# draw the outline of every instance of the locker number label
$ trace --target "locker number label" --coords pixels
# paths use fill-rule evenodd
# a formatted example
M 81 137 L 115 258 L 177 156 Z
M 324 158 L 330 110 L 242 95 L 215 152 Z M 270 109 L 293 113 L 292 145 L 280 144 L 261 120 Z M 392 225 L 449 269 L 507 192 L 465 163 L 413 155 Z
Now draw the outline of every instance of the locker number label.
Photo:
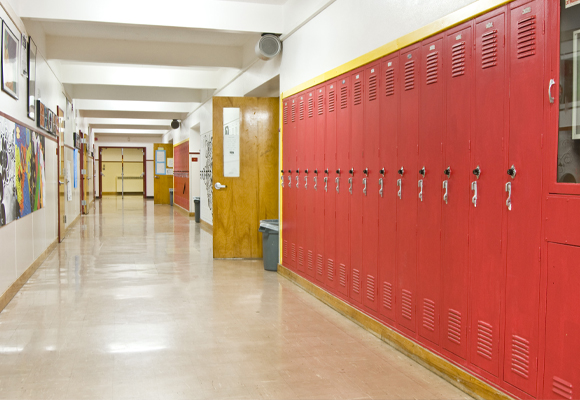
M 462 35 L 460 34 L 456 36 L 456 40 L 461 40 L 462 39 Z
M 531 7 L 527 7 L 522 10 L 522 14 L 526 14 L 531 12 L 531 10 L 532 12 Z
M 412 57 L 412 54 L 408 54 L 407 57 L 409 59 L 413 58 Z
M 435 45 L 431 45 L 430 48 L 430 50 L 435 50 Z
M 494 26 L 493 23 L 494 22 L 490 22 L 486 24 L 486 29 L 492 28 Z
M 388 67 L 391 67 L 392 66 L 392 62 L 388 62 Z

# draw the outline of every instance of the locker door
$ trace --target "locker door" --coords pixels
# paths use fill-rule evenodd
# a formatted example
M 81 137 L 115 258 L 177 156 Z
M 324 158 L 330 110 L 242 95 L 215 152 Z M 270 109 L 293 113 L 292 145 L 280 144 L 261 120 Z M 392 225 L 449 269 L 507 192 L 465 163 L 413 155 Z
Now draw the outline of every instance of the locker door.
M 348 182 L 350 165 L 350 150 L 351 142 L 350 138 L 352 102 L 350 100 L 351 96 L 349 90 L 349 86 L 350 77 L 345 75 L 337 79 L 337 91 L 336 139 L 337 157 L 337 168 L 332 176 L 334 177 L 333 188 L 336 193 L 336 263 L 337 283 L 336 287 L 337 293 L 344 297 L 348 297 L 350 281 L 349 273 L 350 269 L 350 250 L 349 233 L 350 227 L 349 214 L 350 198 Z
M 420 47 L 416 46 L 400 54 L 400 68 L 402 75 L 400 82 L 400 105 L 399 134 L 397 140 L 398 150 L 397 159 L 399 187 L 397 210 L 397 272 L 398 286 L 397 297 L 401 300 L 398 305 L 397 320 L 398 324 L 414 332 L 416 331 L 416 309 L 417 295 L 416 291 L 417 269 L 417 214 L 418 186 L 417 182 L 418 170 L 417 166 L 418 126 L 419 83 L 421 69 L 420 60 L 421 51 Z
M 510 126 L 508 152 L 508 163 L 505 169 L 514 173 L 510 176 L 504 174 L 504 184 L 511 186 L 511 208 L 507 207 L 507 234 L 506 315 L 504 374 L 504 380 L 531 395 L 536 396 L 539 320 L 540 250 L 541 242 L 542 150 L 541 136 L 543 132 L 544 68 L 544 51 L 542 30 L 544 21 L 543 0 L 512 3 L 510 13 L 509 59 L 510 63 Z
M 443 37 L 439 36 L 424 42 L 422 46 L 421 57 L 420 90 L 419 142 L 418 166 L 419 172 L 417 176 L 419 195 L 417 221 L 417 268 L 418 272 L 417 297 L 420 318 L 419 335 L 435 344 L 439 344 L 440 314 L 441 268 L 441 209 L 443 165 L 442 140 L 445 128 L 445 108 L 443 62 Z
M 325 281 L 325 193 L 324 189 L 325 151 L 326 116 L 325 111 L 325 100 L 326 90 L 325 86 L 319 86 L 314 90 L 315 102 L 315 140 L 314 149 L 315 159 L 313 175 L 313 187 L 315 199 L 315 214 L 313 219 L 315 226 L 313 232 L 316 243 L 315 248 L 315 272 L 316 280 L 322 285 Z
M 285 100 L 284 105 L 284 122 L 283 142 L 284 171 L 285 175 L 283 203 L 283 262 L 286 267 L 295 270 L 296 252 L 296 193 L 294 189 L 293 171 L 296 167 L 296 143 L 295 120 L 295 99 L 292 97 Z
M 325 282 L 328 289 L 333 293 L 337 288 L 337 283 L 336 240 L 336 197 L 335 184 L 334 180 L 336 176 L 335 172 L 338 168 L 336 160 L 336 153 L 337 149 L 336 136 L 337 94 L 337 81 L 331 81 L 326 85 L 325 90 L 328 95 L 324 110 L 326 118 L 325 137 L 325 143 L 324 176 L 323 180 L 324 192 L 324 217 L 325 245 L 326 269 Z
M 304 182 L 305 172 L 307 157 L 307 153 L 305 149 L 306 145 L 305 106 L 305 93 L 299 93 L 296 100 L 297 106 L 296 133 L 296 160 L 297 158 L 295 173 L 295 185 L 297 209 L 297 233 L 296 237 L 297 255 L 297 269 L 303 276 L 306 272 L 306 232 L 307 228 L 306 207 L 306 192 L 304 188 Z
M 578 310 L 580 299 L 580 247 L 548 243 L 548 275 L 546 321 L 546 352 L 543 399 L 578 399 L 578 389 L 580 385 L 580 369 L 577 364 L 580 359 L 580 341 L 579 332 L 580 320 Z
M 379 100 L 382 86 L 380 82 L 380 63 L 375 63 L 364 70 L 364 78 L 366 90 L 364 96 L 363 154 L 364 152 L 362 178 L 367 180 L 363 184 L 362 209 L 362 242 L 363 292 L 364 306 L 373 311 L 378 311 L 378 285 L 379 281 L 378 270 L 378 214 L 380 166 L 379 153 L 380 109 L 380 104 Z
M 398 303 L 396 296 L 397 287 L 396 268 L 397 231 L 396 227 L 397 217 L 396 207 L 398 199 L 397 194 L 397 182 L 399 176 L 396 171 L 400 168 L 397 158 L 397 132 L 399 116 L 399 98 L 401 91 L 399 67 L 399 58 L 398 53 L 382 62 L 381 73 L 384 84 L 381 89 L 380 108 L 380 169 L 379 186 L 382 178 L 382 196 L 380 193 L 378 213 L 380 252 L 378 256 L 380 281 L 380 313 L 384 321 L 391 325 L 395 322 Z
M 442 299 L 442 347 L 465 360 L 467 356 L 467 330 L 469 273 L 468 228 L 469 224 L 470 184 L 472 175 L 470 169 L 471 108 L 473 91 L 472 28 L 470 22 L 448 34 L 445 40 L 444 46 L 446 89 L 446 135 L 444 143 L 445 170 L 441 176 L 447 191 L 447 198 L 442 200 Z
M 505 117 L 506 93 L 504 40 L 505 34 L 505 7 L 490 17 L 484 17 L 477 20 L 475 31 L 475 88 L 471 167 L 474 173 L 471 177 L 473 188 L 471 194 L 474 198 L 470 208 L 470 259 L 471 273 L 470 296 L 471 332 L 470 359 L 472 363 L 493 375 L 498 377 L 499 367 L 501 298 L 503 291 L 504 258 L 503 254 L 503 221 L 505 205 L 504 186 L 505 181 L 504 158 Z M 477 191 L 477 201 L 474 197 Z
M 351 143 L 350 164 L 348 176 L 348 189 L 350 196 L 350 268 L 351 266 L 350 275 L 351 279 L 350 296 L 353 301 L 359 304 L 362 304 L 362 276 L 363 272 L 362 267 L 363 228 L 362 224 L 363 180 L 365 176 L 363 162 L 363 141 L 366 134 L 364 130 L 364 96 L 365 98 L 364 70 L 360 69 L 351 75 L 352 85 L 351 93 L 353 93 L 351 100 L 352 107 L 351 112 Z
M 304 225 L 304 252 L 306 271 L 308 276 L 314 278 L 315 274 L 315 244 L 316 238 L 315 231 L 316 227 L 315 220 L 315 194 L 313 177 L 315 176 L 314 172 L 315 166 L 315 134 L 314 89 L 305 94 L 305 114 L 304 118 L 305 124 L 304 151 L 305 155 L 303 180 L 301 184 L 304 191 L 305 204 Z

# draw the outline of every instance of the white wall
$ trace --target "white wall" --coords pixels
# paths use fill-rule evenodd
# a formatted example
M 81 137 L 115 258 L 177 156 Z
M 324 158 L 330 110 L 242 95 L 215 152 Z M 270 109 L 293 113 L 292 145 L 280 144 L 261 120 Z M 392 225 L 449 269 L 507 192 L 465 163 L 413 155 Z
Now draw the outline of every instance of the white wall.
M 283 53 L 280 74 L 280 86 L 282 91 L 286 91 L 321 74 L 339 66 L 402 36 L 426 25 L 471 3 L 476 0 L 399 1 L 367 0 L 363 1 L 337 0 L 283 42 Z

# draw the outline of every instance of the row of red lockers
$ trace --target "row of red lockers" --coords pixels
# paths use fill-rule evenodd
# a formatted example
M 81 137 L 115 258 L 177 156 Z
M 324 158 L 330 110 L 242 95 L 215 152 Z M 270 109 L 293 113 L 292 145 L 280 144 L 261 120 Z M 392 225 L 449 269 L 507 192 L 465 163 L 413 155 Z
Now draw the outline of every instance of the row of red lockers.
M 460 26 L 283 100 L 282 264 L 400 332 L 517 397 L 565 398 L 572 395 L 572 383 L 578 377 L 560 360 L 549 360 L 552 370 L 544 372 L 544 352 L 539 341 L 542 186 L 542 134 L 547 97 L 544 85 L 544 2 L 516 1 Z

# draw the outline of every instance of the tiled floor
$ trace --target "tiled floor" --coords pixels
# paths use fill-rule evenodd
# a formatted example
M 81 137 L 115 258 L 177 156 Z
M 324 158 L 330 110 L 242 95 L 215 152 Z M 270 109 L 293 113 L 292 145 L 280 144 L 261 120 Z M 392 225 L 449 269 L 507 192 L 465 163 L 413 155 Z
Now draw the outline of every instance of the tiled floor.
M 212 237 L 193 221 L 168 206 L 154 206 L 152 202 L 131 196 L 122 200 L 113 197 L 98 201 L 90 214 L 81 220 L 0 315 L 0 399 L 261 399 L 369 399 L 464 399 L 469 397 L 340 315 L 274 272 L 264 271 L 260 261 L 213 261 L 212 256 Z

